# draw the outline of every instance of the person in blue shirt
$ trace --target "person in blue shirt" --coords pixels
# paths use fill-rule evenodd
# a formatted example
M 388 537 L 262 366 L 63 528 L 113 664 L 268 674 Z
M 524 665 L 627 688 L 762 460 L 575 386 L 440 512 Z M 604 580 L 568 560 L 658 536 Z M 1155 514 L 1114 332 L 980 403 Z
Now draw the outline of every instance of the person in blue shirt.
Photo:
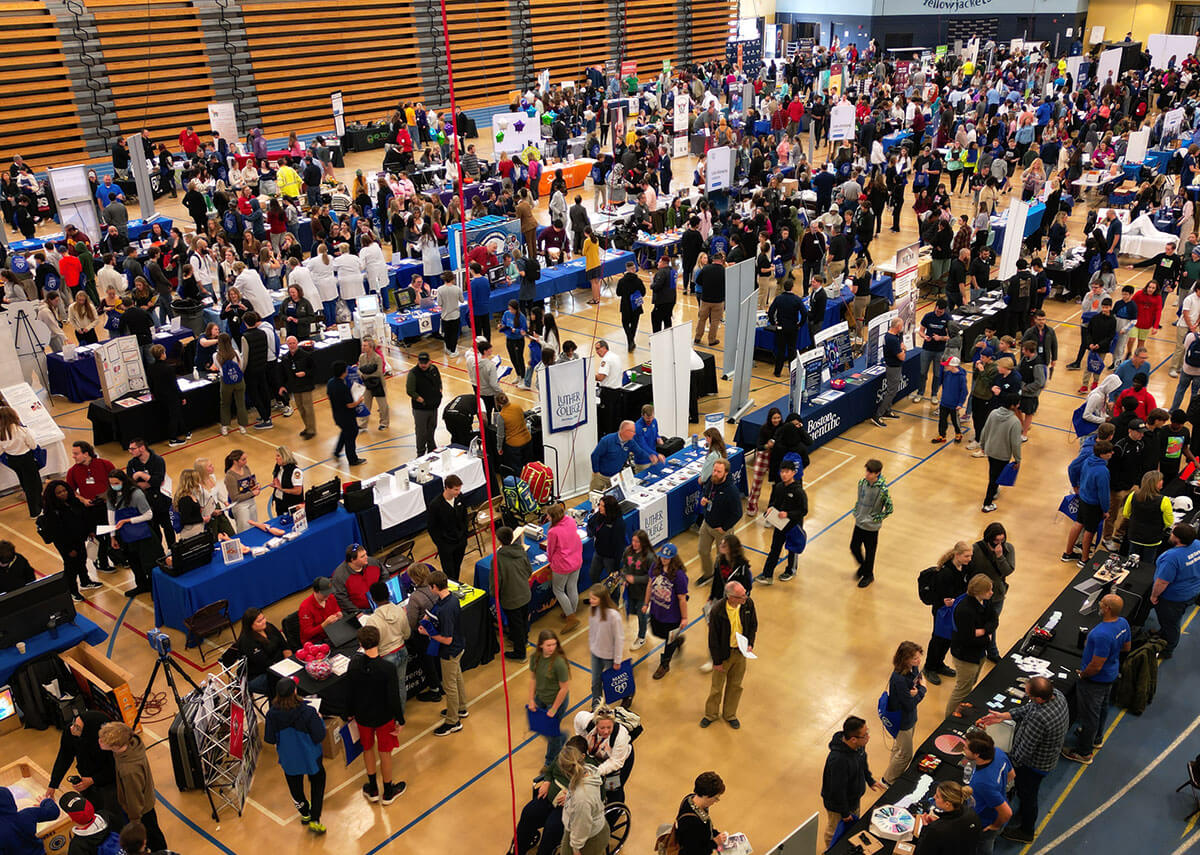
M 1161 633 L 1168 645 L 1166 651 L 1159 657 L 1163 659 L 1170 658 L 1179 641 L 1181 621 L 1186 608 L 1200 593 L 1200 543 L 1196 543 L 1197 531 L 1193 526 L 1182 524 L 1175 526 L 1170 535 L 1171 548 L 1165 551 L 1156 561 L 1155 579 L 1150 599 L 1160 626 Z
M 461 718 L 466 711 L 468 699 L 466 695 L 461 666 L 465 645 L 465 636 L 458 599 L 448 588 L 448 578 L 442 571 L 435 571 L 429 575 L 429 584 L 438 598 L 433 611 L 435 621 L 429 624 L 423 619 L 417 628 L 420 634 L 437 643 L 442 675 L 442 687 L 445 697 L 446 708 L 443 712 L 443 721 L 433 732 L 435 736 L 445 736 L 462 730 Z
M 662 451 L 662 442 L 660 438 L 658 422 L 654 415 L 654 408 L 652 404 L 647 404 L 642 407 L 641 418 L 637 421 L 635 431 L 635 442 L 641 449 L 643 453 L 649 457 L 651 465 L 662 462 L 666 459 Z
M 775 334 L 775 356 L 774 377 L 780 377 L 784 365 L 789 365 L 795 355 L 800 326 L 808 323 L 808 312 L 801 297 L 793 293 L 794 279 L 788 276 L 781 283 L 782 290 L 774 299 L 768 308 L 767 323 L 778 328 Z
M 508 353 L 517 377 L 523 377 L 526 369 L 524 356 L 525 338 L 528 334 L 528 325 L 526 317 L 520 310 L 518 300 L 509 300 L 508 309 L 502 315 L 499 327 L 500 332 L 505 336 Z M 471 286 L 474 287 L 474 279 Z
M 959 409 L 965 405 L 967 394 L 967 382 L 966 373 L 961 367 L 960 359 L 956 356 L 950 358 L 943 367 L 941 382 L 941 396 L 939 406 L 938 433 L 930 442 L 936 444 L 945 442 L 948 423 L 953 426 L 955 431 L 954 440 L 957 444 L 962 442 L 963 434 L 959 419 Z
M 964 758 L 975 766 L 969 783 L 982 830 L 976 851 L 977 855 L 992 855 L 996 836 L 1014 814 L 1006 796 L 1008 786 L 1015 778 L 1015 771 L 1006 753 L 995 746 L 993 738 L 985 733 L 973 733 L 967 740 L 964 750 Z
M 471 278 L 469 282 L 469 296 L 476 329 L 474 333 L 476 337 L 491 338 L 490 304 L 491 298 L 491 289 L 489 281 L 478 262 L 471 262 L 470 267 Z
M 651 461 L 649 456 L 635 440 L 636 430 L 634 422 L 626 420 L 621 423 L 617 432 L 608 434 L 601 438 L 591 453 L 593 475 L 591 481 L 591 489 L 602 492 L 611 486 L 611 478 L 621 471 L 632 454 L 635 466 L 646 467 Z
M 892 405 L 900 389 L 902 378 L 901 374 L 906 355 L 904 344 L 901 335 L 904 325 L 903 319 L 895 318 L 889 326 L 888 331 L 884 336 L 883 355 L 885 370 L 882 393 L 871 421 L 876 427 L 885 427 L 884 417 L 899 418 L 898 414 L 892 409 Z
M 931 364 L 933 367 L 933 376 L 930 387 L 930 401 L 937 398 L 943 375 L 941 359 L 949 339 L 949 325 L 950 319 L 947 309 L 947 301 L 943 298 L 939 298 L 935 305 L 934 311 L 927 313 L 921 320 L 918 333 L 923 342 L 920 354 L 920 377 L 919 382 L 911 397 L 912 402 L 919 403 L 922 398 Z
M 1088 561 L 1093 540 L 1110 510 L 1110 477 L 1107 462 L 1112 458 L 1114 450 L 1113 442 L 1106 440 L 1097 440 L 1093 447 L 1092 455 L 1084 459 L 1079 470 L 1077 519 L 1069 532 L 1065 550 L 1060 560 L 1064 562 L 1075 560 L 1074 545 L 1082 532 L 1082 552 L 1078 560 L 1079 566 L 1083 566 Z
M 1117 594 L 1109 594 L 1102 598 L 1099 605 L 1101 622 L 1088 633 L 1081 657 L 1081 668 L 1077 671 L 1078 681 L 1075 688 L 1077 701 L 1074 728 L 1078 731 L 1075 749 L 1063 748 L 1062 754 L 1064 758 L 1087 765 L 1091 763 L 1094 750 L 1102 744 L 1112 686 L 1119 674 L 1120 655 L 1131 648 L 1131 629 L 1127 620 L 1121 616 L 1124 601 Z

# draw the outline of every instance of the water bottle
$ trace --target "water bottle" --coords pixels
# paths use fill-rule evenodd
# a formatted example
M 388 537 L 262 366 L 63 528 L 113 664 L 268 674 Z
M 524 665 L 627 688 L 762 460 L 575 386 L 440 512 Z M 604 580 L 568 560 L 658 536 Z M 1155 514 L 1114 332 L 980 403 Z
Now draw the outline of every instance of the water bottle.
M 969 785 L 975 769 L 975 762 L 964 759 L 963 764 L 963 785 Z

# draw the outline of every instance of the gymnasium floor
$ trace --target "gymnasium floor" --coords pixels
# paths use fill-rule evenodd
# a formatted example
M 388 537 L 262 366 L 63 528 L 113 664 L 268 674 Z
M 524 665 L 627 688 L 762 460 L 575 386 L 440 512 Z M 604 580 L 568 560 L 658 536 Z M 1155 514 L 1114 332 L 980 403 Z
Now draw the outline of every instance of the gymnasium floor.
M 928 641 L 929 610 L 917 600 L 915 576 L 959 540 L 974 541 L 992 520 L 1006 524 L 1018 562 L 999 632 L 1002 648 L 1015 642 L 1077 569 L 1059 562 L 1067 522 L 1055 510 L 1066 488 L 1065 469 L 1076 449 L 1069 427 L 1079 377 L 1065 368 L 1078 343 L 1078 305 L 1051 301 L 1047 306 L 1060 338 L 1060 363 L 1043 397 L 1016 486 L 1002 490 L 995 515 L 980 514 L 987 466 L 959 445 L 932 445 L 937 407 L 904 399 L 895 406 L 904 416 L 883 429 L 861 424 L 816 450 L 804 478 L 811 509 L 806 525 L 811 538 L 794 581 L 754 590 L 761 628 L 740 711 L 742 730 L 698 727 L 710 678 L 697 670 L 705 656 L 704 624 L 696 625 L 703 597 L 691 598 L 688 642 L 664 681 L 650 681 L 658 649 L 637 650 L 638 710 L 646 730 L 636 745 L 637 765 L 626 790 L 634 821 L 627 852 L 648 853 L 657 826 L 671 819 L 696 774 L 712 769 L 724 776 L 728 790 L 712 814 L 719 829 L 747 832 L 755 849 L 763 853 L 820 807 L 820 777 L 829 738 L 849 713 L 867 718 L 875 735 L 868 748 L 873 771 L 881 775 L 888 756 L 874 710 L 900 640 Z M 542 761 L 543 745 L 526 731 L 523 712 L 530 676 L 502 658 L 466 674 L 470 714 L 461 733 L 436 740 L 439 705 L 412 703 L 395 765 L 410 789 L 391 807 L 372 805 L 361 797 L 362 765 L 327 761 L 326 840 L 318 840 L 299 825 L 271 748 L 265 746 L 245 814 L 211 821 L 203 794 L 176 791 L 165 737 L 173 703 L 152 714 L 146 728 L 168 844 L 185 855 L 219 850 L 227 855 L 248 855 L 268 840 L 296 849 L 374 853 L 395 842 L 409 851 L 431 851 L 452 841 L 459 849 L 500 854 L 509 846 L 513 807 L 519 812 Z M 391 430 L 361 437 L 366 464 L 351 473 L 329 459 L 335 435 L 326 403 L 318 402 L 319 436 L 301 441 L 299 418 L 277 419 L 275 430 L 222 438 L 215 427 L 197 433 L 185 448 L 158 448 L 174 478 L 198 456 L 220 461 L 232 448 L 243 447 L 260 476 L 270 472 L 275 445 L 288 444 L 314 481 L 333 475 L 361 477 L 387 470 L 412 456 L 412 422 L 402 385 L 417 353 L 405 349 L 387 384 L 393 415 Z M 1144 717 L 1116 722 L 1113 742 L 1072 789 L 1034 852 L 1122 785 L 1129 771 L 1151 761 L 1184 726 L 1196 704 L 1174 699 L 1173 675 L 1187 672 L 1196 644 L 1188 637 L 1186 651 L 1163 669 L 1159 700 Z M 1189 804 L 1169 793 L 1183 778 L 1183 759 L 1196 750 L 1187 740 L 1086 833 L 1090 852 L 1127 852 L 1139 831 L 1108 835 L 1091 829 L 1145 827 L 1148 814 L 1130 809 L 1146 792 L 1164 848 L 1178 843 Z M 144 635 L 154 620 L 149 597 L 125 600 L 125 572 L 103 576 L 104 586 L 79 611 L 113 632 L 104 649 L 135 675 L 134 690 L 140 693 L 154 661 Z M 896 510 L 883 526 L 876 585 L 857 589 L 848 545 L 856 484 L 869 457 L 882 460 Z M 564 296 L 556 311 L 563 334 L 590 352 L 593 337 L 621 338 L 617 302 L 611 295 L 592 308 L 579 293 Z M 43 572 L 59 569 L 58 556 L 40 541 L 16 494 L 0 506 L 0 530 Z M 48 770 L 54 759 L 58 732 L 26 732 L 0 737 L 2 757 L 29 755 Z M 572 704 L 584 704 L 589 683 L 586 627 L 564 640 L 572 668 Z M 1168 403 L 1174 387 L 1163 366 L 1174 340 L 1170 329 L 1150 340 L 1153 394 Z M 85 406 L 56 400 L 53 409 L 69 440 L 91 437 Z M 437 343 L 428 344 L 450 397 L 469 391 L 462 359 L 447 363 Z M 765 363 L 757 363 L 751 390 L 756 406 L 765 406 L 787 392 Z M 914 239 L 915 219 L 906 207 L 900 236 L 885 230 L 871 248 L 877 260 Z M 916 738 L 922 739 L 943 709 L 950 685 L 930 687 Z M 745 516 L 737 528 L 759 571 L 769 537 Z M 197 679 L 211 671 L 175 632 L 176 659 Z M 699 575 L 694 533 L 675 538 L 692 579 Z M 342 176 L 379 165 L 379 152 L 348 156 Z M 728 411 L 728 384 L 721 382 L 721 396 L 701 399 L 701 412 Z M 297 595 L 264 607 L 275 624 L 298 605 Z M 1046 798 L 1047 806 L 1076 771 L 1064 764 Z M 694 321 L 696 304 L 681 296 L 674 322 Z M 648 320 L 643 318 L 635 359 L 648 356 Z M 1150 272 L 1122 269 L 1119 279 L 1141 286 Z M 1079 240 L 1086 207 L 1079 205 L 1072 221 L 1072 243 Z M 178 202 L 163 199 L 159 211 L 187 221 Z M 101 455 L 123 464 L 128 454 L 110 444 Z M 548 615 L 532 628 L 560 628 L 562 618 Z M 415 554 L 429 557 L 435 550 L 423 534 Z M 531 394 L 508 386 L 509 397 L 531 403 Z M 1079 852 L 1078 834 L 1055 848 Z M 676 176 L 691 175 L 690 159 L 674 166 Z M 970 201 L 956 198 L 955 213 L 968 212 Z M 1175 710 L 1167 731 L 1153 724 Z M 590 206 L 591 187 L 579 190 Z M 513 752 L 507 763 L 508 726 Z

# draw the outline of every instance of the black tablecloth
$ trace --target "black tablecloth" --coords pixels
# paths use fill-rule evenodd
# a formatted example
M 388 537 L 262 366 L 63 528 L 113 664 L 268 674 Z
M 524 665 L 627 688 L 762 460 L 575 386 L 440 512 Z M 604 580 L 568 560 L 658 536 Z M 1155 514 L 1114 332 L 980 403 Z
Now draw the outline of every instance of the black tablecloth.
M 369 553 L 377 555 L 406 538 L 411 537 L 427 529 L 427 517 L 424 513 L 389 528 L 382 528 L 379 508 L 376 504 L 364 510 L 356 512 L 362 543 Z M 465 505 L 469 508 L 473 508 L 486 502 L 486 487 L 481 486 L 462 496 Z M 422 487 L 427 504 L 443 491 L 443 480 L 436 475 Z
M 1068 268 L 1057 265 L 1050 265 L 1044 268 L 1051 286 L 1063 289 L 1064 296 L 1079 299 L 1087 291 L 1087 283 L 1090 278 L 1086 264 L 1078 264 Z
M 346 132 L 342 139 L 345 149 L 349 151 L 363 151 L 381 148 L 387 143 L 391 141 L 388 123 L 384 122 L 356 126 L 352 125 L 346 128 Z

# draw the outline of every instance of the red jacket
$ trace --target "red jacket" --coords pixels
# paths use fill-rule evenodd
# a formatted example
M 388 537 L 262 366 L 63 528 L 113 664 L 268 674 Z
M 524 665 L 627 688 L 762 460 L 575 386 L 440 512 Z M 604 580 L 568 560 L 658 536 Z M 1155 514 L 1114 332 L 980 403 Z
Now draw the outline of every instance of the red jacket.
M 200 138 L 194 131 L 189 132 L 186 128 L 180 132 L 179 137 L 180 146 L 186 154 L 191 155 L 195 154 L 199 147 L 201 142 Z
M 413 141 L 405 126 L 401 126 L 398 131 L 396 141 L 402 152 L 409 153 L 413 152 Z
M 1140 329 L 1147 329 L 1158 328 L 1160 324 L 1162 305 L 1162 297 L 1156 294 L 1152 295 L 1148 294 L 1143 289 L 1134 293 L 1133 299 L 1137 306 L 1138 312 L 1135 326 Z
M 1130 388 L 1124 390 L 1119 394 L 1114 407 L 1114 412 L 1122 412 L 1121 405 L 1122 400 L 1128 397 L 1132 397 L 1138 401 L 1138 405 L 1135 411 L 1137 416 L 1143 420 L 1147 419 L 1149 414 L 1157 405 L 1155 399 L 1151 393 L 1144 388 L 1140 390 Z
M 65 479 L 70 488 L 78 495 L 84 499 L 91 499 L 102 495 L 108 488 L 108 474 L 114 470 L 114 464 L 107 460 L 100 458 L 94 458 L 89 466 L 74 464 L 68 471 Z
M 790 122 L 798 122 L 800 118 L 804 115 L 804 107 L 803 102 L 798 99 L 794 99 L 788 104 L 787 111 L 787 115 Z
M 80 285 L 82 274 L 82 265 L 77 256 L 67 253 L 59 261 L 59 271 L 62 276 L 64 285 L 73 291 Z
M 340 608 L 334 596 L 330 594 L 323 607 L 318 605 L 314 594 L 310 594 L 301 604 L 298 610 L 301 643 L 310 641 L 317 642 L 326 640 L 326 635 L 322 625 L 327 618 L 333 615 L 340 614 Z

